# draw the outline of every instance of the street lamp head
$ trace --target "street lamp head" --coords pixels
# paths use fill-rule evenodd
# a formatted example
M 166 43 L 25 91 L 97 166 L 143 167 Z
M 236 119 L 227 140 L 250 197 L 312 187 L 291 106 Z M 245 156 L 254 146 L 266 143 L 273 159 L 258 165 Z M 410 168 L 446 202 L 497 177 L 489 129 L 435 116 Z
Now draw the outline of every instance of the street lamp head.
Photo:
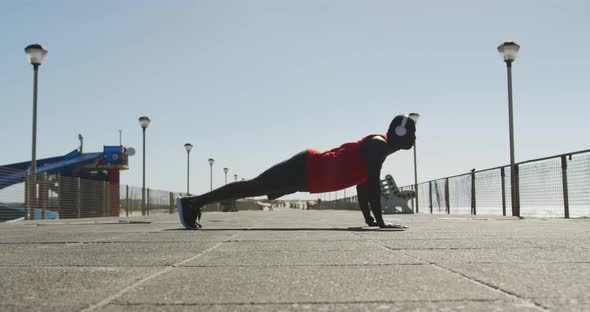
M 184 146 L 187 152 L 190 152 L 192 150 L 193 146 L 192 144 L 188 143 L 187 142 Z
M 208 159 L 209 164 L 212 166 L 214 162 L 214 159 L 210 158 L 211 159 Z
M 28 58 L 28 62 L 33 65 L 37 65 L 37 66 L 42 64 L 48 52 L 48 50 L 39 44 L 33 44 L 28 46 L 24 49 L 26 53 Z
M 410 113 L 409 116 L 410 119 L 413 120 L 415 125 L 417 125 L 417 122 L 420 116 L 420 114 L 416 113 Z
M 147 116 L 143 116 L 139 118 L 139 122 L 142 129 L 143 127 L 144 129 L 148 127 L 151 121 Z
M 512 41 L 509 41 L 502 44 L 497 48 L 499 53 L 503 56 L 505 62 L 511 62 L 515 60 L 518 54 L 520 47 L 519 45 Z
M 224 171 L 227 175 L 227 173 L 229 169 L 227 168 L 223 168 Z

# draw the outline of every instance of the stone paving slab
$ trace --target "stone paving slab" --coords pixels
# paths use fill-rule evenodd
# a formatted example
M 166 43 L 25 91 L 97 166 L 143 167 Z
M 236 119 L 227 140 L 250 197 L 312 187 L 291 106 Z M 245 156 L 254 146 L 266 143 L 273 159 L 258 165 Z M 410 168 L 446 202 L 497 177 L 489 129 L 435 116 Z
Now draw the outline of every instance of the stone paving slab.
M 443 300 L 474 300 L 511 299 L 505 295 L 434 267 L 427 265 L 396 265 L 394 266 L 329 266 L 321 267 L 295 266 L 262 267 L 179 267 L 165 275 L 161 275 L 136 288 L 132 289 L 116 300 L 117 303 L 132 304 L 173 304 L 181 302 L 186 304 L 259 303 L 302 303 L 394 301 Z M 449 285 L 453 285 L 453 291 L 448 291 Z
M 184 304 L 180 305 L 107 305 L 103 311 L 108 312 L 130 311 L 161 312 L 170 312 L 175 311 L 186 312 L 193 311 L 216 312 L 226 311 L 247 312 L 257 311 L 266 312 L 320 311 L 327 312 L 349 311 L 358 312 L 387 311 L 397 312 L 414 311 L 438 311 L 442 312 L 459 311 L 469 312 L 476 311 L 509 312 L 536 312 L 540 309 L 532 305 L 513 302 L 509 302 L 496 300 L 481 300 L 479 301 L 439 301 L 401 302 L 367 303 L 345 303 L 327 304 L 323 303 L 265 304 L 230 304 L 212 305 L 204 304 L 188 305 Z
M 551 311 L 590 311 L 590 298 L 587 296 L 583 297 L 571 297 L 567 298 L 561 297 L 551 297 L 535 298 L 535 301 L 541 303 L 539 304 Z
M 502 238 L 476 238 L 466 239 L 450 238 L 448 239 L 395 239 L 379 240 L 379 244 L 392 249 L 417 250 L 422 249 L 503 249 L 501 250 L 509 249 L 532 248 L 537 247 L 533 242 L 522 239 Z
M 133 243 L 92 243 L 50 244 L 30 244 L 19 246 L 11 246 L 9 253 L 0 254 L 0 266 L 54 266 L 58 265 L 69 266 L 161 266 L 171 265 L 188 258 L 196 252 L 200 252 L 208 249 L 215 245 L 214 243 L 176 243 L 172 242 L 162 243 L 150 243 L 137 242 Z
M 78 311 L 107 297 L 134 283 L 138 280 L 151 274 L 158 269 L 150 268 L 92 267 L 40 267 L 14 268 L 0 267 L 0 301 L 4 307 L 20 311 L 38 310 L 43 311 L 49 310 L 60 311 Z
M 87 242 L 91 242 L 103 240 L 112 239 L 116 236 L 121 236 L 121 233 L 117 232 L 101 232 L 97 233 L 93 232 L 67 231 L 61 233 L 49 232 L 36 232 L 30 233 L 26 232 L 18 233 L 20 232 L 12 233 L 0 233 L 0 244 L 20 244 L 43 243 L 66 243 Z M 72 235 L 73 232 L 78 234 L 76 236 Z
M 380 249 L 372 249 L 374 250 L 352 251 L 348 250 L 334 251 L 285 250 L 277 251 L 251 251 L 247 253 L 239 251 L 219 251 L 215 250 L 191 261 L 184 263 L 183 266 L 217 266 L 232 267 L 255 266 L 315 266 L 338 265 L 374 265 L 397 264 L 421 264 L 422 262 L 406 255 L 401 252 L 396 252 Z
M 98 241 L 102 239 L 111 239 L 117 237 L 122 237 L 136 233 L 144 233 L 150 230 L 155 231 L 169 227 L 172 223 L 153 223 L 144 221 L 122 220 L 114 220 L 110 218 L 105 218 L 105 220 L 97 219 L 78 219 L 47 221 L 28 221 L 20 223 L 15 222 L 5 223 L 0 226 L 0 244 L 5 243 L 45 243 L 78 242 L 89 242 Z M 142 223 L 128 223 L 132 221 Z M 76 232 L 76 236 L 71 234 Z
M 590 263 L 548 263 L 539 262 L 535 263 L 447 263 L 440 265 L 474 279 L 515 294 L 525 298 L 533 298 L 537 299 L 548 298 L 583 298 L 590 299 Z
M 61 312 L 80 311 L 89 305 L 88 304 L 82 303 L 60 304 L 56 304 L 50 303 L 40 305 L 37 303 L 20 303 L 16 304 L 6 303 L 0 303 L 0 311 L 13 312 L 21 312 L 19 311 L 28 312 Z
M 429 262 L 438 263 L 456 262 L 465 263 L 485 262 L 486 263 L 528 263 L 551 262 L 586 262 L 590 263 L 590 252 L 581 252 L 578 250 L 546 248 L 530 248 L 522 247 L 524 248 L 471 249 L 456 249 L 451 252 L 438 249 L 422 250 L 406 250 L 407 254 Z
M 342 240 L 360 240 L 361 238 L 353 234 L 352 232 L 342 228 L 338 229 L 334 229 L 326 228 L 315 231 L 311 231 L 304 228 L 283 228 L 275 230 L 244 231 L 239 237 L 235 238 L 236 241 L 299 241 L 312 240 L 319 241 Z
M 171 243 L 186 242 L 215 242 L 224 241 L 230 239 L 241 231 L 189 231 L 174 229 L 163 229 L 165 230 L 151 231 L 149 232 L 132 234 L 121 237 L 116 237 L 112 239 L 105 240 L 105 241 L 128 242 L 164 243 L 171 242 Z
M 241 252 L 260 251 L 345 251 L 352 251 L 363 252 L 368 250 L 371 251 L 376 249 L 375 243 L 365 240 L 333 240 L 325 241 L 303 240 L 301 241 L 291 241 L 287 244 L 282 241 L 232 241 L 226 242 L 215 249 L 216 252 L 229 251 Z
M 545 238 L 541 240 L 530 240 L 531 245 L 536 247 L 543 248 L 554 248 L 559 249 L 564 248 L 569 249 L 586 249 L 585 253 L 586 252 L 590 253 L 590 240 L 587 239 L 589 235 L 578 238 L 580 239 L 572 238 Z M 580 252 L 585 252 L 582 250 L 580 250 Z M 590 227 L 590 224 L 587 225 Z

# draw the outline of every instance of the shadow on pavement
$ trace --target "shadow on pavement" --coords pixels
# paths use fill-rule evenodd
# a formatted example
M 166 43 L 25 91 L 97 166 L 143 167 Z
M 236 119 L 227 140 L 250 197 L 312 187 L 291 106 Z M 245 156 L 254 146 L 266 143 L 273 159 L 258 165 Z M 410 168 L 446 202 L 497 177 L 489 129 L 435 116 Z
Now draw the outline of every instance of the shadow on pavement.
M 211 229 L 209 228 L 205 228 L 197 230 L 186 230 L 189 231 L 335 231 L 358 232 L 392 232 L 403 231 L 408 230 L 403 228 L 379 228 L 357 227 L 351 227 L 347 228 L 215 228 Z M 183 231 L 187 229 L 182 228 L 176 228 L 174 229 L 164 229 L 161 231 Z

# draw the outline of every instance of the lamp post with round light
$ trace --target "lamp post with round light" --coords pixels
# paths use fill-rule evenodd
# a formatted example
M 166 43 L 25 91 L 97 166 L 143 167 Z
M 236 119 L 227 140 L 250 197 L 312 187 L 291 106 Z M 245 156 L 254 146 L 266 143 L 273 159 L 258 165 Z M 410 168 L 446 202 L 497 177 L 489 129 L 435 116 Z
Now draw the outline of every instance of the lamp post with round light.
M 39 44 L 33 44 L 28 46 L 24 49 L 30 64 L 33 65 L 34 73 L 33 100 L 33 110 L 32 133 L 32 146 L 31 175 L 31 179 L 29 195 L 29 211 L 25 215 L 25 219 L 28 219 L 28 213 L 33 213 L 36 206 L 36 170 L 37 170 L 36 153 L 37 120 L 37 106 L 38 84 L 38 68 L 43 62 L 47 54 L 48 50 Z
M 222 169 L 224 170 L 225 176 L 225 184 L 227 184 L 227 174 L 229 169 L 227 168 Z
M 214 159 L 213 158 L 209 158 L 211 159 L 208 159 L 208 161 L 210 165 L 210 189 L 212 192 L 212 167 L 214 163 Z
M 414 142 L 413 150 L 414 154 L 414 177 L 415 182 L 414 186 L 415 194 L 415 210 L 417 214 L 419 212 L 418 197 L 418 184 L 417 171 L 416 142 Z M 413 120 L 415 125 L 417 125 L 417 122 L 420 116 L 418 113 L 409 113 L 409 118 Z
M 149 125 L 151 121 L 147 116 L 143 116 L 139 118 L 139 122 L 143 132 L 143 154 L 142 185 L 142 205 L 141 209 L 142 211 L 142 215 L 146 214 L 145 183 L 145 174 L 146 152 L 145 145 L 146 129 Z
M 502 55 L 507 67 L 508 100 L 509 108 L 509 129 L 510 151 L 510 161 L 511 183 L 511 194 L 512 212 L 513 216 L 520 216 L 520 205 L 518 189 L 518 170 L 515 165 L 514 146 L 514 142 L 513 111 L 512 79 L 512 64 L 519 52 L 520 46 L 514 42 L 508 41 L 498 46 L 497 50 Z
M 186 152 L 187 150 L 187 196 L 191 195 L 190 194 L 190 153 L 193 147 L 193 145 L 189 143 L 187 143 L 184 145 Z

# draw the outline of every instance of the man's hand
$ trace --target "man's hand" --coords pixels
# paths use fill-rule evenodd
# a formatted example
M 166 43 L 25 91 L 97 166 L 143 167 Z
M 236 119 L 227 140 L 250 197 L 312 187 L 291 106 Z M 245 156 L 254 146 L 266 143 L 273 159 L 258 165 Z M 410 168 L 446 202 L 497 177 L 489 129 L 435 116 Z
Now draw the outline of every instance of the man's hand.
M 404 226 L 400 224 L 396 224 L 386 223 L 380 225 L 380 224 L 374 221 L 368 221 L 366 222 L 368 226 L 378 226 L 381 228 L 400 228 L 404 229 L 409 227 L 405 226 Z
M 378 226 L 381 228 L 397 228 L 404 229 L 409 227 L 405 226 L 404 226 L 400 224 L 397 224 L 385 223 L 381 225 Z

